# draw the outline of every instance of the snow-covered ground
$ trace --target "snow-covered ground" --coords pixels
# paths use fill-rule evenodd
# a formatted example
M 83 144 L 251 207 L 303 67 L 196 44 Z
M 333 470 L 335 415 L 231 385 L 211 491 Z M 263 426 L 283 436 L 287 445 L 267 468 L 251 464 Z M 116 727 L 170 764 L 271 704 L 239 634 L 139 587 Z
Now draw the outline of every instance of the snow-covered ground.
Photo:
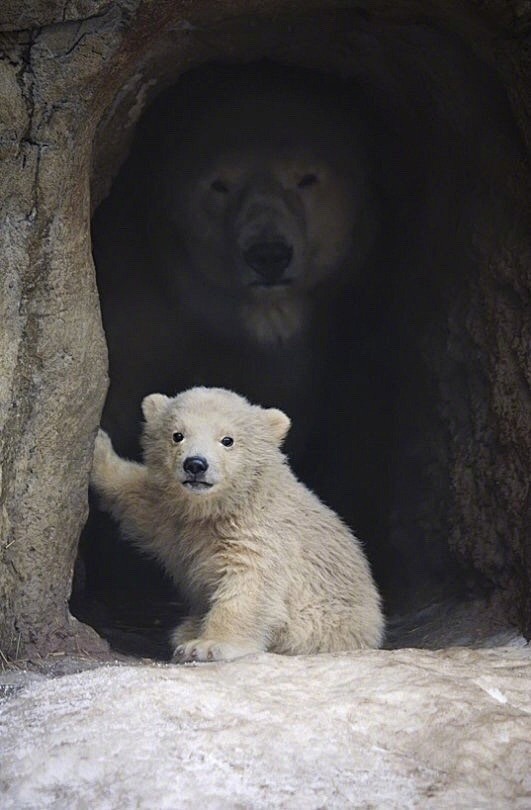
M 0 806 L 4 810 L 33 808 L 175 810 L 191 803 L 198 808 L 402 808 L 531 808 L 531 648 L 517 645 L 498 649 L 394 650 L 294 658 L 263 654 L 231 663 L 180 666 L 151 664 L 105 666 L 56 678 L 12 673 L 3 676 L 5 698 L 0 704 Z

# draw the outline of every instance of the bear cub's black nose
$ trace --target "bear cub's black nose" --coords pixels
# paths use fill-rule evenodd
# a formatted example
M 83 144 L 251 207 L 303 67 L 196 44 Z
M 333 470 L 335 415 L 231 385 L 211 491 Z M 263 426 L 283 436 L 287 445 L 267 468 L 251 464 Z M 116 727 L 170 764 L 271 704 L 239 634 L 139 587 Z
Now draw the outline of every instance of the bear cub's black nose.
M 199 456 L 192 456 L 186 458 L 183 463 L 183 467 L 186 472 L 192 475 L 198 475 L 205 472 L 208 468 L 208 464 L 207 460 L 203 457 Z

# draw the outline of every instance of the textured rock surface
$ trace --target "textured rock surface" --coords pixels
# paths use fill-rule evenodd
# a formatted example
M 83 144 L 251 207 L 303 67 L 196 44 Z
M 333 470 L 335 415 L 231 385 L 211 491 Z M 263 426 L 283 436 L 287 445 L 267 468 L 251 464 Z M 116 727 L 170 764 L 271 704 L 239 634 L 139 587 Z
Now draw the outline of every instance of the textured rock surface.
M 0 788 L 3 810 L 26 808 L 176 808 L 191 802 L 205 808 L 237 807 L 300 808 L 384 807 L 389 808 L 527 808 L 531 799 L 531 660 L 529 647 L 481 651 L 458 649 L 439 652 L 403 651 L 295 658 L 263 655 L 226 665 L 106 667 L 50 681 L 43 678 L 27 685 L 0 704 Z
M 68 619 L 66 607 L 79 532 L 86 515 L 86 481 L 91 458 L 91 445 L 106 389 L 106 353 L 90 250 L 89 213 L 90 130 L 86 122 L 94 108 L 94 94 L 90 91 L 96 65 L 80 48 L 70 26 L 3 37 L 1 124 L 0 146 L 3 159 L 0 191 L 2 199 L 0 299 L 0 451 L 2 470 L 0 502 L 0 645 L 9 656 L 16 650 L 47 649 L 93 643 L 91 637 Z

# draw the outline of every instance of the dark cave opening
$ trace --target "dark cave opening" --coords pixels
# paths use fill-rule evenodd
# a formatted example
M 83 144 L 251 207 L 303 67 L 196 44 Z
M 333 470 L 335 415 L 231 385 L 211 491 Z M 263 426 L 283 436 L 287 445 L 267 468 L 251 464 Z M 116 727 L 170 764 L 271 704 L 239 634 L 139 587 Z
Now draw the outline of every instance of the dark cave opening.
M 351 58 L 351 71 L 336 70 L 330 55 L 327 75 L 301 58 L 302 69 L 267 62 L 199 67 L 162 92 L 141 121 L 130 154 L 93 220 L 94 253 L 109 353 L 111 387 L 102 422 L 122 454 L 137 458 L 141 397 L 156 390 L 170 395 L 198 383 L 233 388 L 257 403 L 285 408 L 298 427 L 285 448 L 294 469 L 361 537 L 386 603 L 391 646 L 434 646 L 453 637 L 428 629 L 439 604 L 439 626 L 448 620 L 448 608 L 492 593 L 507 574 L 490 537 L 474 556 L 463 539 L 467 507 L 481 535 L 484 517 L 471 501 L 465 507 L 456 500 L 456 448 L 468 446 L 464 467 L 472 477 L 488 480 L 496 441 L 489 411 L 490 347 L 475 328 L 485 305 L 484 269 L 513 225 L 514 204 L 503 180 L 521 150 L 503 90 L 494 74 L 460 42 L 426 26 L 408 26 L 396 44 L 382 37 L 381 48 L 398 57 L 395 75 L 367 50 L 367 30 L 357 35 L 366 48 Z M 353 260 L 353 247 L 336 278 L 309 288 L 304 338 L 284 339 L 266 345 L 226 330 L 208 321 L 210 300 L 224 300 L 225 290 L 208 284 L 184 295 L 186 335 L 194 335 L 194 365 L 183 364 L 177 350 L 185 341 L 175 315 L 176 291 L 168 281 L 168 267 L 178 268 L 184 254 L 162 219 L 173 188 L 189 186 L 199 148 L 202 171 L 210 168 L 208 151 L 217 134 L 208 119 L 220 96 L 219 74 L 241 87 L 259 81 L 272 71 L 280 93 L 292 79 L 310 95 L 322 93 L 319 114 L 328 118 L 318 147 L 331 150 L 330 123 L 336 117 L 349 132 L 333 144 L 336 172 L 347 142 L 349 180 L 370 202 L 370 214 L 356 207 L 357 243 L 368 243 Z M 168 578 L 152 562 L 135 553 L 94 505 L 81 542 L 71 604 L 73 614 L 95 627 L 116 649 L 135 654 L 167 658 L 167 633 L 187 610 Z M 233 106 L 222 142 L 241 155 L 257 145 L 256 131 L 265 129 L 259 113 L 243 139 L 231 141 L 240 115 Z M 273 104 L 267 138 L 285 147 L 291 127 L 299 149 L 303 139 L 301 125 L 284 126 Z M 298 178 L 312 177 L 316 172 L 311 142 L 297 168 Z M 399 617 L 408 614 L 419 624 L 428 610 L 426 631 L 416 637 Z M 175 177 L 161 157 L 173 149 L 184 157 Z M 180 127 L 176 110 L 191 112 L 202 129 Z M 198 315 L 196 295 L 211 291 Z M 364 166 L 360 175 L 351 170 L 356 161 Z

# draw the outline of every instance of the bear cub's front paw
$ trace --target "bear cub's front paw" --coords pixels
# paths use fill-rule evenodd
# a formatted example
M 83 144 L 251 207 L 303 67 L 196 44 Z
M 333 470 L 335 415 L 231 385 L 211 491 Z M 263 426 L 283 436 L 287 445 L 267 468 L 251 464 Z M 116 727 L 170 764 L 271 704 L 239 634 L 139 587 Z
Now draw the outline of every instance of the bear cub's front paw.
M 180 645 L 174 650 L 173 660 L 177 663 L 219 661 L 223 660 L 228 661 L 261 651 L 257 645 L 251 642 L 246 643 L 238 642 L 233 643 L 224 641 L 208 640 L 198 638 Z

